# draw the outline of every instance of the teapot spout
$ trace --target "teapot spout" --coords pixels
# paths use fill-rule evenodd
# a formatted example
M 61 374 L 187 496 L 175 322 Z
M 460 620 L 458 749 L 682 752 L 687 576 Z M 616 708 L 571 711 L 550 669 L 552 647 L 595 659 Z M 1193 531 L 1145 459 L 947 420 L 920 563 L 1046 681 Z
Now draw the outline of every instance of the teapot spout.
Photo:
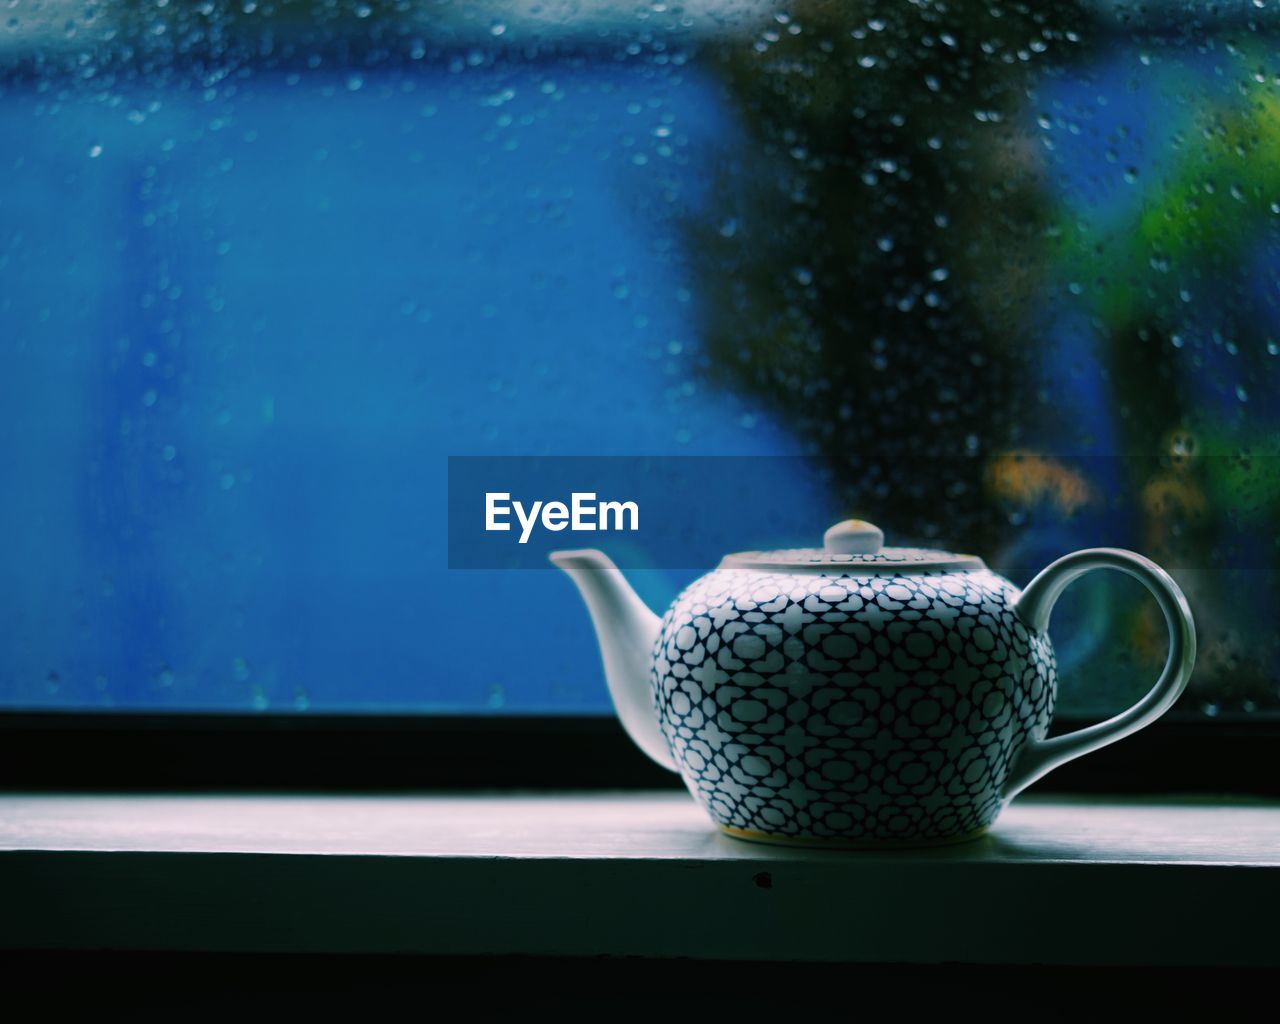
M 607 685 L 618 716 L 630 737 L 653 760 L 673 772 L 678 770 L 667 741 L 659 726 L 649 678 L 654 645 L 658 637 L 661 621 L 638 596 L 612 561 L 599 550 L 554 551 L 549 557 L 554 564 L 568 574 L 578 588 L 589 610 L 602 654 Z

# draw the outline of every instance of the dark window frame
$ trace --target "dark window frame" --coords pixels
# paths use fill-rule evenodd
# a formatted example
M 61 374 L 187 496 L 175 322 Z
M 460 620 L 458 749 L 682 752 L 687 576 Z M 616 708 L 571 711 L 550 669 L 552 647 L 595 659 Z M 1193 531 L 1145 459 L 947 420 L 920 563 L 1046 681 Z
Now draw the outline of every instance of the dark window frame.
M 49 791 L 372 790 L 540 791 L 680 788 L 680 778 L 653 763 L 633 745 L 613 716 L 475 716 L 77 712 L 0 712 L 0 789 Z M 1192 720 L 1171 716 L 1126 739 L 1058 768 L 1031 791 L 1097 794 L 1179 794 L 1280 796 L 1280 774 L 1273 769 L 1280 745 L 1280 719 Z M 1055 722 L 1055 733 L 1081 727 L 1086 721 L 1062 718 Z

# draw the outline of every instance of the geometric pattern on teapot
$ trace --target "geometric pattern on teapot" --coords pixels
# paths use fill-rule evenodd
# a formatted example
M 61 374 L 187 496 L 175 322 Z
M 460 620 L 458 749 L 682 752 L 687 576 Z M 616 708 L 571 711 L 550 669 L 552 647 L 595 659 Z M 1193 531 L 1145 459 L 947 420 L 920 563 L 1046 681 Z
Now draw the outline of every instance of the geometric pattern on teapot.
M 788 574 L 723 569 L 706 575 L 683 592 L 663 619 L 650 675 L 659 721 L 688 788 L 717 824 L 768 838 L 884 842 L 940 841 L 984 830 L 998 815 L 1012 759 L 1028 737 L 1045 737 L 1057 695 L 1055 658 L 1047 636 L 1030 632 L 1011 610 L 1018 590 L 992 571 L 888 576 Z

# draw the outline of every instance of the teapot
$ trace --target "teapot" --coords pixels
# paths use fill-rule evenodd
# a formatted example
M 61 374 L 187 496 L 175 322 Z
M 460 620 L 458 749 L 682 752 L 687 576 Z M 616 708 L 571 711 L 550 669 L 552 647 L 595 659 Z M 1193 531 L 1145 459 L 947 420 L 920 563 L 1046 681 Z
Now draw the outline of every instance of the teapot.
M 869 522 L 848 519 L 826 531 L 822 548 L 742 552 L 724 556 L 718 567 L 686 588 L 661 618 L 645 606 L 610 559 L 598 550 L 557 551 L 549 555 L 581 591 L 597 633 L 609 692 L 628 736 L 655 761 L 680 775 L 691 793 L 722 831 L 741 839 L 829 848 L 920 846 L 962 841 L 982 835 L 1014 796 L 1055 767 L 1141 729 L 1170 709 L 1188 682 L 1197 649 L 1193 617 L 1182 591 L 1163 569 L 1138 553 L 1114 548 L 1086 548 L 1055 560 L 1020 590 L 974 555 L 920 548 L 883 546 L 884 533 Z M 1052 608 L 1067 584 L 1093 569 L 1121 570 L 1143 582 L 1161 607 L 1170 633 L 1167 660 L 1154 687 L 1131 708 L 1102 723 L 1047 739 L 1057 693 L 1056 657 L 1047 629 Z

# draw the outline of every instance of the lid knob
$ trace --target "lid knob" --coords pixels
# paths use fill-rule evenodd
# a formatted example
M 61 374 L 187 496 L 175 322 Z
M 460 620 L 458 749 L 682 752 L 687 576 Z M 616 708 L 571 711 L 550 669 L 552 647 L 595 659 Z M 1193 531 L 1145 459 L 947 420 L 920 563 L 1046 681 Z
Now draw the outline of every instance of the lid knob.
M 880 550 L 884 539 L 883 531 L 869 522 L 853 519 L 840 522 L 829 529 L 824 533 L 824 548 L 827 553 L 838 554 L 875 554 Z

